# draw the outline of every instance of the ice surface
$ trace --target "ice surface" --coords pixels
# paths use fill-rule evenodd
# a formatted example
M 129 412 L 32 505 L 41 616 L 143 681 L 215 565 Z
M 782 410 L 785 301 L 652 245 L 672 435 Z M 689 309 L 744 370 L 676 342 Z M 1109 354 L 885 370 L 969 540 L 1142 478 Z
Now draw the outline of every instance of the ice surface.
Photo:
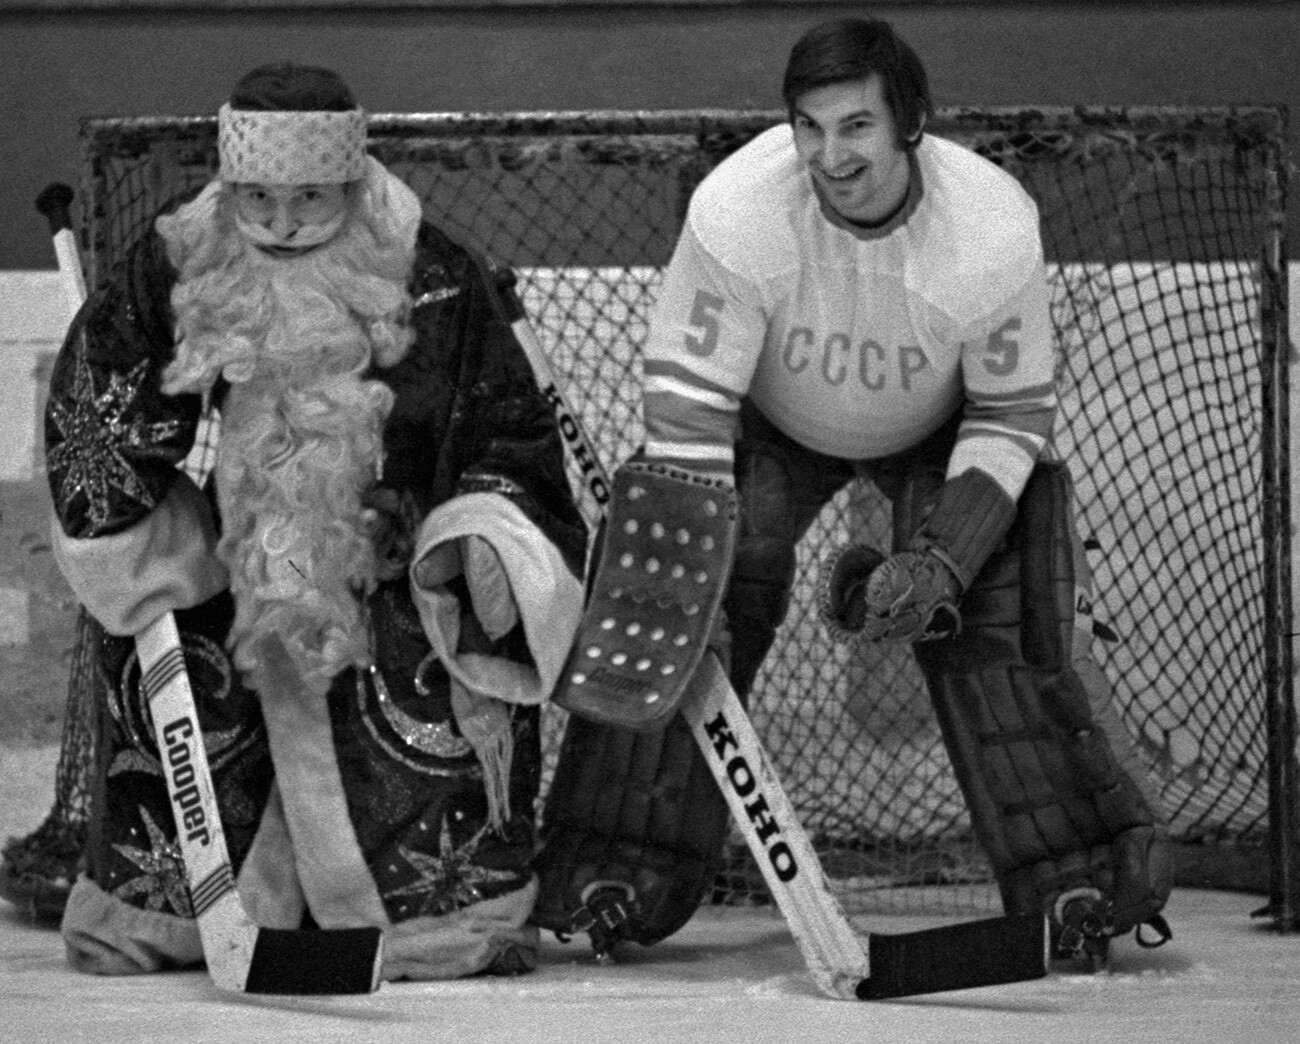
M 130 978 L 97 978 L 73 972 L 66 965 L 58 932 L 28 926 L 9 905 L 0 903 L 0 1042 L 102 1042 L 220 1042 L 450 1044 L 649 1044 L 871 1044 L 1065 1044 L 1096 1041 L 1108 1044 L 1264 1044 L 1300 1040 L 1300 935 L 1277 934 L 1249 915 L 1264 902 L 1256 896 L 1179 889 L 1167 910 L 1176 938 L 1160 950 L 1142 950 L 1128 938 L 1115 945 L 1111 971 L 1094 975 L 1058 966 L 1046 980 L 870 1004 L 826 999 L 816 990 L 781 919 L 765 910 L 705 909 L 679 934 L 652 948 L 630 947 L 614 965 L 597 965 L 581 940 L 564 945 L 547 936 L 540 968 L 526 977 L 430 983 L 389 983 L 369 997 L 326 998 L 249 997 L 219 993 L 201 971 Z M 0 836 L 26 832 L 39 822 L 50 802 L 56 751 L 0 751 Z M 882 917 L 880 931 L 908 931 L 940 922 L 935 918 Z

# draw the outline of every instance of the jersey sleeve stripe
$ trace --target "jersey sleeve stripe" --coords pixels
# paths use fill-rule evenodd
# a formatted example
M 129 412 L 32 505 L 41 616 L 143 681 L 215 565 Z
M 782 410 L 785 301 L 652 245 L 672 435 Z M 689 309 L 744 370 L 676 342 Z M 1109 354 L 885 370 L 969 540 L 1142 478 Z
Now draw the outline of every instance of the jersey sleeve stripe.
M 1027 387 L 1002 390 L 979 389 L 971 395 L 972 399 L 981 403 L 1002 406 L 1031 402 L 1036 403 L 1055 402 L 1057 397 L 1055 383 L 1050 381 Z
M 957 447 L 961 447 L 965 444 L 977 444 L 1004 449 L 1010 444 L 1032 459 L 1036 458 L 1046 442 L 1046 436 L 1033 433 L 1019 432 L 1005 427 L 978 423 L 963 422 L 959 430 Z
M 647 384 L 656 383 L 671 383 L 676 386 L 690 388 L 738 401 L 743 390 L 711 380 L 693 369 L 671 360 L 646 357 L 644 361 L 644 372 Z
M 1047 408 L 1040 405 L 1022 411 L 1010 412 L 1003 409 L 993 410 L 982 408 L 977 404 L 968 403 L 964 412 L 965 423 L 996 429 L 1022 433 L 1032 436 L 1046 438 L 1051 434 L 1056 418 L 1056 408 Z
M 644 386 L 644 395 L 649 400 L 652 396 L 656 409 L 661 404 L 669 406 L 676 401 L 695 404 L 702 409 L 734 413 L 738 410 L 739 398 L 733 395 L 663 377 L 655 379 L 647 379 Z
M 647 428 L 662 438 L 687 438 L 703 442 L 729 442 L 734 434 L 734 422 L 738 412 L 733 403 L 721 405 L 701 402 L 669 393 L 647 389 L 643 394 Z
M 1019 497 L 1042 447 L 1008 440 L 1004 437 L 973 436 L 963 431 L 949 460 L 947 475 L 952 478 L 971 468 L 978 468 L 991 476 L 1013 500 Z
M 734 455 L 730 445 L 720 446 L 646 438 L 645 451 L 648 459 L 670 463 L 677 463 L 692 470 L 731 474 L 734 466 Z

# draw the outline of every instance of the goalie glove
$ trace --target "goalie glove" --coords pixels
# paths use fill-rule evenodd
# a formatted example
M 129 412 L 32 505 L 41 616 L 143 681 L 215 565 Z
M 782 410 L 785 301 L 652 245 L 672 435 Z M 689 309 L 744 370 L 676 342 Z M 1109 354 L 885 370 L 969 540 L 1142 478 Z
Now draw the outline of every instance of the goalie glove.
M 953 570 L 934 551 L 906 551 L 887 557 L 868 545 L 851 545 L 836 555 L 825 573 L 820 604 L 822 618 L 836 638 L 862 637 L 870 641 L 919 641 L 950 636 L 960 631 L 960 616 L 957 605 L 962 590 Z
M 873 640 L 916 642 L 949 637 L 959 633 L 962 625 L 957 603 L 1011 527 L 1017 512 L 1016 502 L 989 474 L 973 467 L 943 482 L 932 511 L 913 535 L 908 549 L 890 557 L 874 572 L 865 589 L 867 621 L 864 633 Z
M 863 588 L 863 636 L 872 641 L 915 642 L 949 637 L 960 632 L 961 623 L 958 603 L 963 589 L 955 572 L 934 549 L 924 551 L 908 550 L 893 555 L 883 561 L 871 574 Z
M 913 481 L 904 496 L 905 507 L 925 518 L 911 538 L 910 547 L 887 558 L 865 545 L 853 545 L 836 556 L 825 573 L 821 598 L 821 615 L 837 638 L 860 636 L 872 641 L 921 641 L 949 637 L 960 632 L 959 599 L 1014 522 L 1016 503 L 991 476 L 974 468 L 942 483 L 937 500 L 928 513 Z
M 862 634 L 867 620 L 865 589 L 870 576 L 887 559 L 879 550 L 864 544 L 853 544 L 838 550 L 823 571 L 819 603 L 820 616 L 834 638 L 842 640 L 856 637 Z

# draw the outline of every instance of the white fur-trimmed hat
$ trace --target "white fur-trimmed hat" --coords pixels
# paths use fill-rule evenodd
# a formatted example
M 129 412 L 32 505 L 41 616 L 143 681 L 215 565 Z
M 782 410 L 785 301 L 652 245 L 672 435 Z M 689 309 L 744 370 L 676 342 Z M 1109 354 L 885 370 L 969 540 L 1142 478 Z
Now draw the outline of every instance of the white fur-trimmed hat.
M 281 64 L 256 68 L 242 79 L 218 113 L 219 176 L 223 181 L 274 184 L 331 184 L 359 180 L 365 173 L 367 120 L 364 111 L 357 106 L 346 83 L 332 71 L 315 67 Z

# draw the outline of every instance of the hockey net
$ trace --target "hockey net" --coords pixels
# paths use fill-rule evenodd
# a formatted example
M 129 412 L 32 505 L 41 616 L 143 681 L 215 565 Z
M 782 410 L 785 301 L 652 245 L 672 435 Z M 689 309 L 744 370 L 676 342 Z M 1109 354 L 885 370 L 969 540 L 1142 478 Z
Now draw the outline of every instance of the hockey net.
M 1060 361 L 1061 412 L 1054 442 L 1072 470 L 1099 596 L 1096 613 L 1115 638 L 1096 644 L 1126 725 L 1150 762 L 1180 847 L 1180 882 L 1271 891 L 1275 914 L 1290 908 L 1280 889 L 1293 841 L 1287 552 L 1282 123 L 1275 109 L 1227 110 L 969 110 L 941 112 L 931 130 L 969 145 L 1017 176 L 1040 204 Z M 662 267 L 669 258 L 691 189 L 722 157 L 780 118 L 780 113 L 624 113 L 373 116 L 372 151 L 421 195 L 428 217 L 517 270 L 525 306 L 610 469 L 641 441 L 638 355 Z M 866 486 L 849 488 L 829 506 L 801 546 L 795 602 L 751 696 L 752 717 L 848 913 L 990 909 L 994 895 L 910 652 L 835 645 L 819 626 L 812 594 L 820 561 L 849 538 L 888 546 L 888 513 L 878 493 Z M 132 118 L 85 122 L 82 236 L 93 281 L 105 279 L 158 210 L 206 181 L 215 167 L 214 121 L 207 118 Z M 58 799 L 82 816 L 94 730 L 69 722 Z M 737 843 L 713 896 L 720 902 L 762 901 L 761 878 Z M 92 679 L 75 657 L 69 714 L 81 713 Z

